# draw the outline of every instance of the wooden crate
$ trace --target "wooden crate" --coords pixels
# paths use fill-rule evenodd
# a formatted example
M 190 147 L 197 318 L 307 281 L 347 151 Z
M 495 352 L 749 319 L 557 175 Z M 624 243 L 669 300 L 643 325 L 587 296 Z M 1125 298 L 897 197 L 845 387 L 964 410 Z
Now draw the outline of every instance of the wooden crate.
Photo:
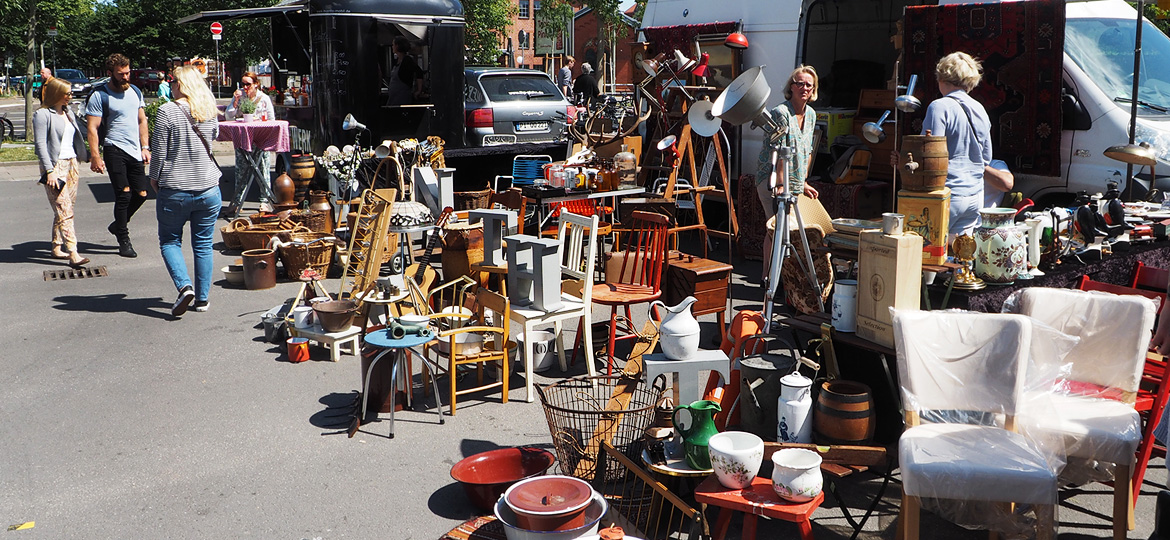
M 928 192 L 921 192 L 902 190 L 898 191 L 897 212 L 904 215 L 906 230 L 922 236 L 922 264 L 940 265 L 946 262 L 950 199 L 950 189 L 945 187 L 941 189 Z
M 920 299 L 922 256 L 922 237 L 911 234 L 895 236 L 884 235 L 878 230 L 867 230 L 860 233 L 858 290 L 857 297 L 857 336 L 888 347 L 894 347 L 892 321 L 888 308 L 907 309 L 920 309 Z
M 666 267 L 664 271 L 663 302 L 671 307 L 681 302 L 688 296 L 693 296 L 698 300 L 692 307 L 692 312 L 695 316 L 718 313 L 721 327 L 724 319 L 731 273 L 733 266 L 717 261 L 686 254 L 672 249 L 667 255 Z

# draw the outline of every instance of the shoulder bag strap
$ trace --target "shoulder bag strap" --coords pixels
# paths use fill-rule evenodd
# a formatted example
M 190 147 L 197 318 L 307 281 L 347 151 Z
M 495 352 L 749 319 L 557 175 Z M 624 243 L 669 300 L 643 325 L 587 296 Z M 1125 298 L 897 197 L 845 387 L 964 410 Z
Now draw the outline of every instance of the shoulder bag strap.
M 218 167 L 218 163 L 213 154 L 209 143 L 203 134 L 199 130 L 195 120 L 187 109 L 183 108 L 181 104 L 176 103 L 176 104 L 184 114 L 188 120 L 193 130 L 203 144 L 208 155 L 214 164 Z
M 960 100 L 958 98 L 948 94 L 946 97 L 953 99 L 958 103 L 966 115 L 972 132 L 972 138 L 980 145 L 981 153 L 982 155 L 983 147 L 982 142 L 978 139 L 977 132 L 974 127 L 971 114 L 966 105 Z

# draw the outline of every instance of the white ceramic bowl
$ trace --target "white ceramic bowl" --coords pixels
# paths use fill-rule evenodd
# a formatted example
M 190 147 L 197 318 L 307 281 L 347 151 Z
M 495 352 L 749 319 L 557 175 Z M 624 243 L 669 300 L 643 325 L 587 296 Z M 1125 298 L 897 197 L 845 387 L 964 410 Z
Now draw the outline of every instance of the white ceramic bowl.
M 232 271 L 228 265 L 222 268 L 226 280 L 233 285 L 244 285 L 244 271 Z
M 787 448 L 774 453 L 772 457 L 773 465 L 773 488 L 779 496 L 783 499 L 799 503 L 810 501 L 822 492 L 823 480 L 820 468 L 822 460 L 821 456 L 815 452 L 801 448 Z
M 749 486 L 757 475 L 763 459 L 764 445 L 760 437 L 752 433 L 740 431 L 726 431 L 712 436 L 708 443 L 708 450 L 713 469 L 722 485 L 731 489 L 742 489 Z
M 575 540 L 585 536 L 596 534 L 602 518 L 605 514 L 607 509 L 607 503 L 601 495 L 595 491 L 585 513 L 585 525 L 580 528 L 562 531 L 536 531 L 520 528 L 517 524 L 516 516 L 502 496 L 496 503 L 494 509 L 495 516 L 504 526 L 507 540 Z

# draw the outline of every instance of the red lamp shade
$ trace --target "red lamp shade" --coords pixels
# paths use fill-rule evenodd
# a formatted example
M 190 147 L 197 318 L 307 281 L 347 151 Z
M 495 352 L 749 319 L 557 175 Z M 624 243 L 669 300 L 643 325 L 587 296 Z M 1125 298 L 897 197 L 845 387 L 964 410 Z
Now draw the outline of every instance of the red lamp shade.
M 709 53 L 703 52 L 701 55 L 697 68 L 696 66 L 692 71 L 693 76 L 704 78 L 708 76 L 709 68 L 708 69 L 709 57 Z
M 747 49 L 749 46 L 749 42 L 746 36 L 738 31 L 730 34 L 725 40 L 724 46 L 735 49 Z

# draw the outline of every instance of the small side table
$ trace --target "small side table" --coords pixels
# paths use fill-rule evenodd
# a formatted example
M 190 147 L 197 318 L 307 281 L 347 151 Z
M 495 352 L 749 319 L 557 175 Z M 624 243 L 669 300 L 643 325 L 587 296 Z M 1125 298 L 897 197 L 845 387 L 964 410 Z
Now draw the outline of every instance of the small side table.
M 701 391 L 699 385 L 699 372 L 705 370 L 717 371 L 722 375 L 724 380 L 728 381 L 730 362 L 728 356 L 721 350 L 711 350 L 699 349 L 695 356 L 687 360 L 671 360 L 661 353 L 647 354 L 643 356 L 647 385 L 651 384 L 659 374 L 672 373 L 678 373 L 679 384 L 675 392 L 678 404 L 687 404 L 694 400 L 702 399 Z
M 717 316 L 721 335 L 726 335 L 726 326 L 725 317 L 732 265 L 672 250 L 667 255 L 666 266 L 663 270 L 663 302 L 667 305 L 676 305 L 689 296 L 693 296 L 698 300 L 692 307 L 692 313 L 697 318 L 702 315 L 713 314 Z
M 814 540 L 809 517 L 820 506 L 824 499 L 823 491 L 811 501 L 803 503 L 794 503 L 782 500 L 775 492 L 770 478 L 756 476 L 750 487 L 742 489 L 729 489 L 720 484 L 716 475 L 712 474 L 696 488 L 694 495 L 697 502 L 719 507 L 720 511 L 713 532 L 715 540 L 725 540 L 732 515 L 737 512 L 742 512 L 744 516 L 742 540 L 755 540 L 758 516 L 762 515 L 772 518 L 797 523 L 801 533 L 802 540 Z
M 433 334 L 426 336 L 409 335 L 401 339 L 391 339 L 388 329 L 381 329 L 376 331 L 368 333 L 365 338 L 365 343 L 371 346 L 383 349 L 370 364 L 367 370 L 362 396 L 362 404 L 355 417 L 357 424 L 351 428 L 350 437 L 356 432 L 356 428 L 360 426 L 367 409 L 370 379 L 378 362 L 389 353 L 394 353 L 391 375 L 390 387 L 394 388 L 395 382 L 399 376 L 400 369 L 405 369 L 407 364 L 405 351 L 410 348 L 417 347 L 436 339 L 437 335 Z M 436 412 L 440 425 L 445 423 L 442 413 L 441 395 L 437 384 L 437 380 L 428 363 L 424 361 L 422 365 L 429 375 L 435 392 L 437 404 Z M 394 392 L 391 392 L 390 407 L 389 439 L 394 437 Z M 411 389 L 411 385 L 407 384 L 408 400 Z M 405 376 L 410 377 L 409 371 Z

